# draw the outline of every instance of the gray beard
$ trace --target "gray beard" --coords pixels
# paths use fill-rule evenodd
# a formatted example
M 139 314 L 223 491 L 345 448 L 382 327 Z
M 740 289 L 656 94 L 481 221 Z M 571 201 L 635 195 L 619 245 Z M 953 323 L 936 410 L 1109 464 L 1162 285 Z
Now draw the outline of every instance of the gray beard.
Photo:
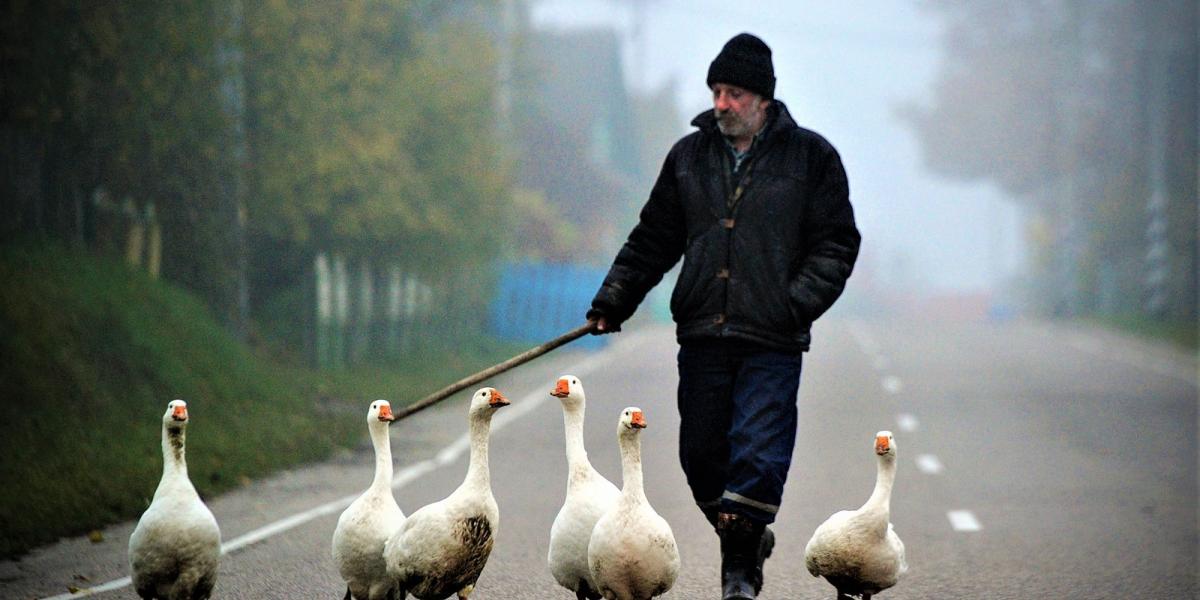
M 724 115 L 717 115 L 717 123 L 719 131 L 726 137 L 736 138 L 750 135 L 755 132 L 751 130 L 751 123 L 745 120 L 738 118 L 734 113 L 727 113 Z

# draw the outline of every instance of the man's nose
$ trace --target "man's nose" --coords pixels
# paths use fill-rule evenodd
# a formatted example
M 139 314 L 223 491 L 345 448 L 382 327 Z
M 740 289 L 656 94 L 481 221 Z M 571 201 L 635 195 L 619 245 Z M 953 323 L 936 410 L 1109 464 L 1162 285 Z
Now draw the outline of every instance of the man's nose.
M 720 92 L 714 96 L 714 107 L 719 111 L 723 111 L 728 109 L 730 104 L 727 96 L 724 92 Z

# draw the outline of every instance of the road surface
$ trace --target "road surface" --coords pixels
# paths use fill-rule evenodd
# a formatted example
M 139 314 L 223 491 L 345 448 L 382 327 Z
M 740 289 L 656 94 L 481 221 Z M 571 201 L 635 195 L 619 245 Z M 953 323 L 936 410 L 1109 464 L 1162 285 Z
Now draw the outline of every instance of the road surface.
M 989 323 L 893 322 L 831 319 L 817 324 L 814 351 L 806 356 L 800 398 L 801 423 L 793 465 L 777 527 L 778 545 L 767 565 L 763 599 L 833 598 L 833 588 L 804 571 L 803 548 L 815 527 L 834 511 L 859 506 L 871 492 L 875 474 L 873 434 L 882 428 L 895 431 L 900 460 L 891 518 L 907 547 L 910 573 L 880 599 L 1071 597 L 1085 599 L 1194 598 L 1198 595 L 1197 378 L 1196 358 L 1108 333 L 1037 322 Z M 547 394 L 559 374 L 579 375 L 588 393 L 586 441 L 592 463 L 613 481 L 621 481 L 614 426 L 621 407 L 635 404 L 645 409 L 649 426 L 643 436 L 647 497 L 673 528 L 681 549 L 682 572 L 668 599 L 719 598 L 719 560 L 716 538 L 691 501 L 676 459 L 675 349 L 670 327 L 642 326 L 616 335 L 606 350 L 590 353 L 561 349 L 492 382 L 515 402 L 496 415 L 491 452 L 493 487 L 502 514 L 497 543 L 473 599 L 574 599 L 554 583 L 545 564 L 548 531 L 566 490 L 563 427 L 558 401 Z M 372 480 L 371 456 L 365 426 L 362 447 L 328 462 L 281 474 L 209 501 L 227 545 L 214 598 L 341 598 L 345 589 L 330 558 L 330 538 L 341 509 Z M 133 522 L 104 529 L 104 541 L 66 540 L 0 566 L 0 598 L 66 597 L 78 587 L 95 599 L 136 597 L 120 580 L 127 575 L 125 548 Z M 392 428 L 398 501 L 406 513 L 447 494 L 460 483 L 467 464 L 463 444 L 467 391 Z

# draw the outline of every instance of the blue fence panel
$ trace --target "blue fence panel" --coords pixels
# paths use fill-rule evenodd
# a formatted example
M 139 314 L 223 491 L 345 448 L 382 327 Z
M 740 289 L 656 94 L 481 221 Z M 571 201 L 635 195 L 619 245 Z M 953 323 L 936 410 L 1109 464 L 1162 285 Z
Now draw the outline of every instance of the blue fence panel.
M 492 334 L 501 339 L 538 344 L 550 340 L 583 323 L 592 298 L 606 274 L 607 269 L 568 264 L 552 264 L 532 262 L 507 263 L 501 267 L 501 276 L 490 310 L 490 326 Z M 572 347 L 594 349 L 602 348 L 608 342 L 604 336 L 586 336 L 571 343 Z

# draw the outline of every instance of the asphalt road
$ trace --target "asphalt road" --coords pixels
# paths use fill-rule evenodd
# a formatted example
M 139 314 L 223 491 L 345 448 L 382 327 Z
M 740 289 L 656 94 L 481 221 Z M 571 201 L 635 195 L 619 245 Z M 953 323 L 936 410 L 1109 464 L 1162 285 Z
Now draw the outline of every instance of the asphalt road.
M 832 588 L 803 569 L 803 547 L 817 525 L 836 510 L 860 506 L 874 482 L 873 434 L 882 428 L 895 431 L 900 465 L 892 503 L 892 521 L 907 547 L 910 572 L 896 587 L 878 596 L 891 599 L 1068 597 L 1078 599 L 1197 598 L 1198 584 L 1197 369 L 1195 358 L 1102 332 L 1025 321 L 1011 324 L 848 321 L 819 322 L 814 349 L 806 358 L 800 396 L 801 423 L 793 466 L 778 523 L 778 546 L 767 566 L 763 600 L 834 597 Z M 502 513 L 497 543 L 473 599 L 574 599 L 554 583 L 545 564 L 549 528 L 564 496 L 566 475 L 561 410 L 549 391 L 559 374 L 579 375 L 588 393 L 586 441 L 592 463 L 616 483 L 621 479 L 614 432 L 619 409 L 634 404 L 645 409 L 649 426 L 642 436 L 647 496 L 674 529 L 684 566 L 669 599 L 718 598 L 719 562 L 716 538 L 692 503 L 676 460 L 675 345 L 669 327 L 642 327 L 616 335 L 607 349 L 593 354 L 563 349 L 493 381 L 514 403 L 496 416 L 491 447 L 492 483 Z M 344 590 L 330 556 L 330 538 L 342 506 L 371 482 L 371 455 L 364 426 L 362 447 L 333 460 L 261 481 L 210 501 L 227 545 L 214 598 L 341 598 Z M 398 475 L 405 476 L 395 495 L 406 514 L 453 491 L 465 474 L 466 457 L 456 440 L 465 432 L 466 392 L 391 428 Z M 95 589 L 127 575 L 125 549 L 132 522 L 104 530 L 104 541 L 66 540 L 0 566 L 0 598 L 45 598 L 74 588 Z M 135 598 L 120 582 L 92 598 Z

